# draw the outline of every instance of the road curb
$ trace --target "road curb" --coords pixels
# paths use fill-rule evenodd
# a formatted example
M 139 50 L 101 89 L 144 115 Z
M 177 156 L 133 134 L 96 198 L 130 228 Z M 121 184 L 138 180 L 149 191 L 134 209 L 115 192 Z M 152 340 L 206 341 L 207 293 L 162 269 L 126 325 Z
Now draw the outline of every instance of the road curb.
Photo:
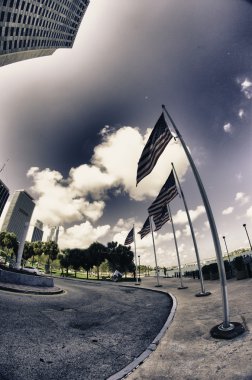
M 32 289 L 27 289 L 15 288 L 1 285 L 0 288 L 0 290 L 6 291 L 14 293 L 32 294 L 39 295 L 55 295 L 64 293 L 64 290 L 60 288 L 53 289 L 52 291 L 47 291 Z
M 172 322 L 177 308 L 177 303 L 176 299 L 172 294 L 167 292 L 168 291 L 142 287 L 138 289 L 140 289 L 157 292 L 166 294 L 168 296 L 172 299 L 172 307 L 168 317 L 164 325 L 158 334 L 144 352 L 137 357 L 132 362 L 122 369 L 105 380 L 120 380 L 127 377 L 129 375 L 136 369 L 150 356 L 153 351 L 155 351 L 161 339 Z M 121 285 L 119 286 L 126 287 L 131 287 L 135 289 L 137 288 L 133 286 Z

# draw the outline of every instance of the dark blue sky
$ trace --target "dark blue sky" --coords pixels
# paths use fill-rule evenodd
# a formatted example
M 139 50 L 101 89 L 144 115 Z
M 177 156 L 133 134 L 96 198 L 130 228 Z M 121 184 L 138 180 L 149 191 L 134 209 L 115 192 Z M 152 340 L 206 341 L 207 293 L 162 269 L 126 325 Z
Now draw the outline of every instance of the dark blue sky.
M 145 135 L 146 129 L 153 127 L 161 112 L 161 103 L 166 105 L 190 149 L 197 164 L 211 201 L 221 235 L 225 234 L 232 250 L 246 245 L 246 237 L 241 226 L 245 221 L 252 231 L 251 176 L 252 58 L 252 2 L 239 0 L 180 0 L 158 0 L 154 3 L 149 0 L 139 0 L 133 5 L 125 0 L 92 0 L 84 18 L 72 50 L 58 50 L 53 56 L 14 64 L 0 69 L 1 92 L 1 123 L 0 162 L 10 159 L 2 177 L 12 191 L 24 187 L 32 192 L 37 200 L 45 198 L 50 209 L 49 196 L 53 205 L 56 192 L 68 189 L 68 194 L 59 196 L 64 211 L 53 208 L 47 214 L 43 203 L 36 215 L 46 223 L 66 226 L 75 225 L 75 230 L 62 232 L 62 245 L 77 244 L 79 238 L 81 245 L 89 243 L 79 237 L 83 235 L 82 224 L 89 220 L 91 224 L 89 235 L 105 241 L 113 238 L 122 239 L 133 221 L 139 226 L 145 221 L 147 207 L 170 172 L 169 161 L 166 169 L 160 167 L 142 186 L 150 189 L 136 195 L 128 176 L 129 168 L 135 178 L 136 164 L 132 157 L 140 157 L 142 146 L 132 141 L 129 132 L 136 131 L 135 139 Z M 189 205 L 193 211 L 202 204 L 189 169 L 180 154 L 178 162 Z M 195 220 L 199 237 L 206 257 L 214 255 L 204 213 L 200 214 Z M 185 261 L 192 261 L 190 238 L 186 236 L 186 222 L 176 223 L 180 234 L 181 246 Z M 164 255 L 167 248 L 174 254 L 173 242 L 169 240 L 167 225 L 160 247 L 160 261 L 165 262 Z M 50 188 L 47 181 L 53 179 L 56 172 L 60 173 L 70 186 L 57 187 L 61 180 L 57 174 L 56 189 Z M 151 262 L 151 245 L 142 241 L 139 250 Z M 72 167 L 82 180 L 77 186 L 69 173 Z M 26 174 L 31 167 L 38 167 L 36 178 L 32 175 L 27 179 Z M 103 151 L 98 161 L 94 151 L 98 147 L 111 147 Z M 81 173 L 75 170 L 85 164 L 93 169 L 89 172 Z M 109 139 L 99 133 L 105 126 L 109 126 Z M 174 213 L 183 208 L 179 200 L 174 200 Z M 73 198 L 80 197 L 86 205 L 72 203 L 70 192 Z M 125 150 L 115 147 L 121 135 Z M 97 178 L 93 167 L 108 175 Z M 103 226 L 110 226 L 101 233 L 97 230 Z M 167 152 L 167 159 L 174 160 Z M 36 185 L 36 192 L 29 188 Z M 122 165 L 120 171 L 115 164 Z M 121 229 L 122 235 L 115 235 Z M 127 156 L 118 158 L 119 154 Z

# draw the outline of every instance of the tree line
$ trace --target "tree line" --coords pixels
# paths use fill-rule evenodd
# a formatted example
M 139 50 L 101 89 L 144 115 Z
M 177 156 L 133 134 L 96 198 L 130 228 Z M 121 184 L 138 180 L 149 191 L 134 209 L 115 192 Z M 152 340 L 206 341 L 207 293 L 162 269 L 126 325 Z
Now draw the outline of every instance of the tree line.
M 98 242 L 94 242 L 86 249 L 81 248 L 65 249 L 60 252 L 58 244 L 52 241 L 44 242 L 39 241 L 33 242 L 26 241 L 24 246 L 23 255 L 24 261 L 30 260 L 34 266 L 35 256 L 39 259 L 43 255 L 47 257 L 46 268 L 48 272 L 52 262 L 58 258 L 63 273 L 64 268 L 67 276 L 70 268 L 76 272 L 82 269 L 87 272 L 87 279 L 90 271 L 95 267 L 97 272 L 98 280 L 100 275 L 100 265 L 106 261 L 108 264 L 109 270 L 113 272 L 117 270 L 122 273 L 135 272 L 135 265 L 133 261 L 134 255 L 129 246 L 125 246 L 117 243 L 118 242 L 109 242 L 106 246 Z M 19 244 L 16 236 L 14 233 L 6 232 L 0 232 L 0 250 L 5 253 L 6 261 L 9 259 L 16 260 Z

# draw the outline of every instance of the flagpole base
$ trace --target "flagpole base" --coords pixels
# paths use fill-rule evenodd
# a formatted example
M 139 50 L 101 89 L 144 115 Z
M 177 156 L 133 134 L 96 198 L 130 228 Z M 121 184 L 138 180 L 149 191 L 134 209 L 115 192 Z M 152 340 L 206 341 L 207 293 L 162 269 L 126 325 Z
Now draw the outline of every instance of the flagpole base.
M 155 287 L 162 287 L 162 285 L 158 284 L 156 284 Z
M 140 285 L 139 281 L 138 283 L 135 283 L 135 285 Z
M 183 289 L 187 289 L 189 287 L 185 286 L 181 286 L 176 289 L 182 290 Z
M 210 334 L 213 338 L 218 339 L 233 339 L 242 334 L 245 332 L 245 328 L 244 327 L 241 323 L 237 322 L 230 322 L 230 323 L 229 327 L 225 328 L 222 324 L 214 326 L 210 331 Z
M 199 292 L 194 295 L 197 297 L 202 297 L 211 295 L 211 292 L 207 291 L 203 292 Z

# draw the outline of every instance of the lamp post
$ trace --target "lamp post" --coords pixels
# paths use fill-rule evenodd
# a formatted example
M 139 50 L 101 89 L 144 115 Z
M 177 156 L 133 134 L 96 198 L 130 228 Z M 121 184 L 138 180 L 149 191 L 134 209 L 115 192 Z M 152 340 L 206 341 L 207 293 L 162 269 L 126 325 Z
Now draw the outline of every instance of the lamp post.
M 229 253 L 226 242 L 225 236 L 223 236 L 224 244 L 225 242 L 226 251 L 228 256 L 229 264 L 231 264 L 230 259 Z
M 140 279 L 140 255 L 138 255 L 139 269 L 139 281 Z
M 246 232 L 250 247 L 251 251 L 252 249 L 252 247 L 251 242 L 249 237 L 248 232 L 246 228 L 246 224 L 243 224 L 243 226 Z

